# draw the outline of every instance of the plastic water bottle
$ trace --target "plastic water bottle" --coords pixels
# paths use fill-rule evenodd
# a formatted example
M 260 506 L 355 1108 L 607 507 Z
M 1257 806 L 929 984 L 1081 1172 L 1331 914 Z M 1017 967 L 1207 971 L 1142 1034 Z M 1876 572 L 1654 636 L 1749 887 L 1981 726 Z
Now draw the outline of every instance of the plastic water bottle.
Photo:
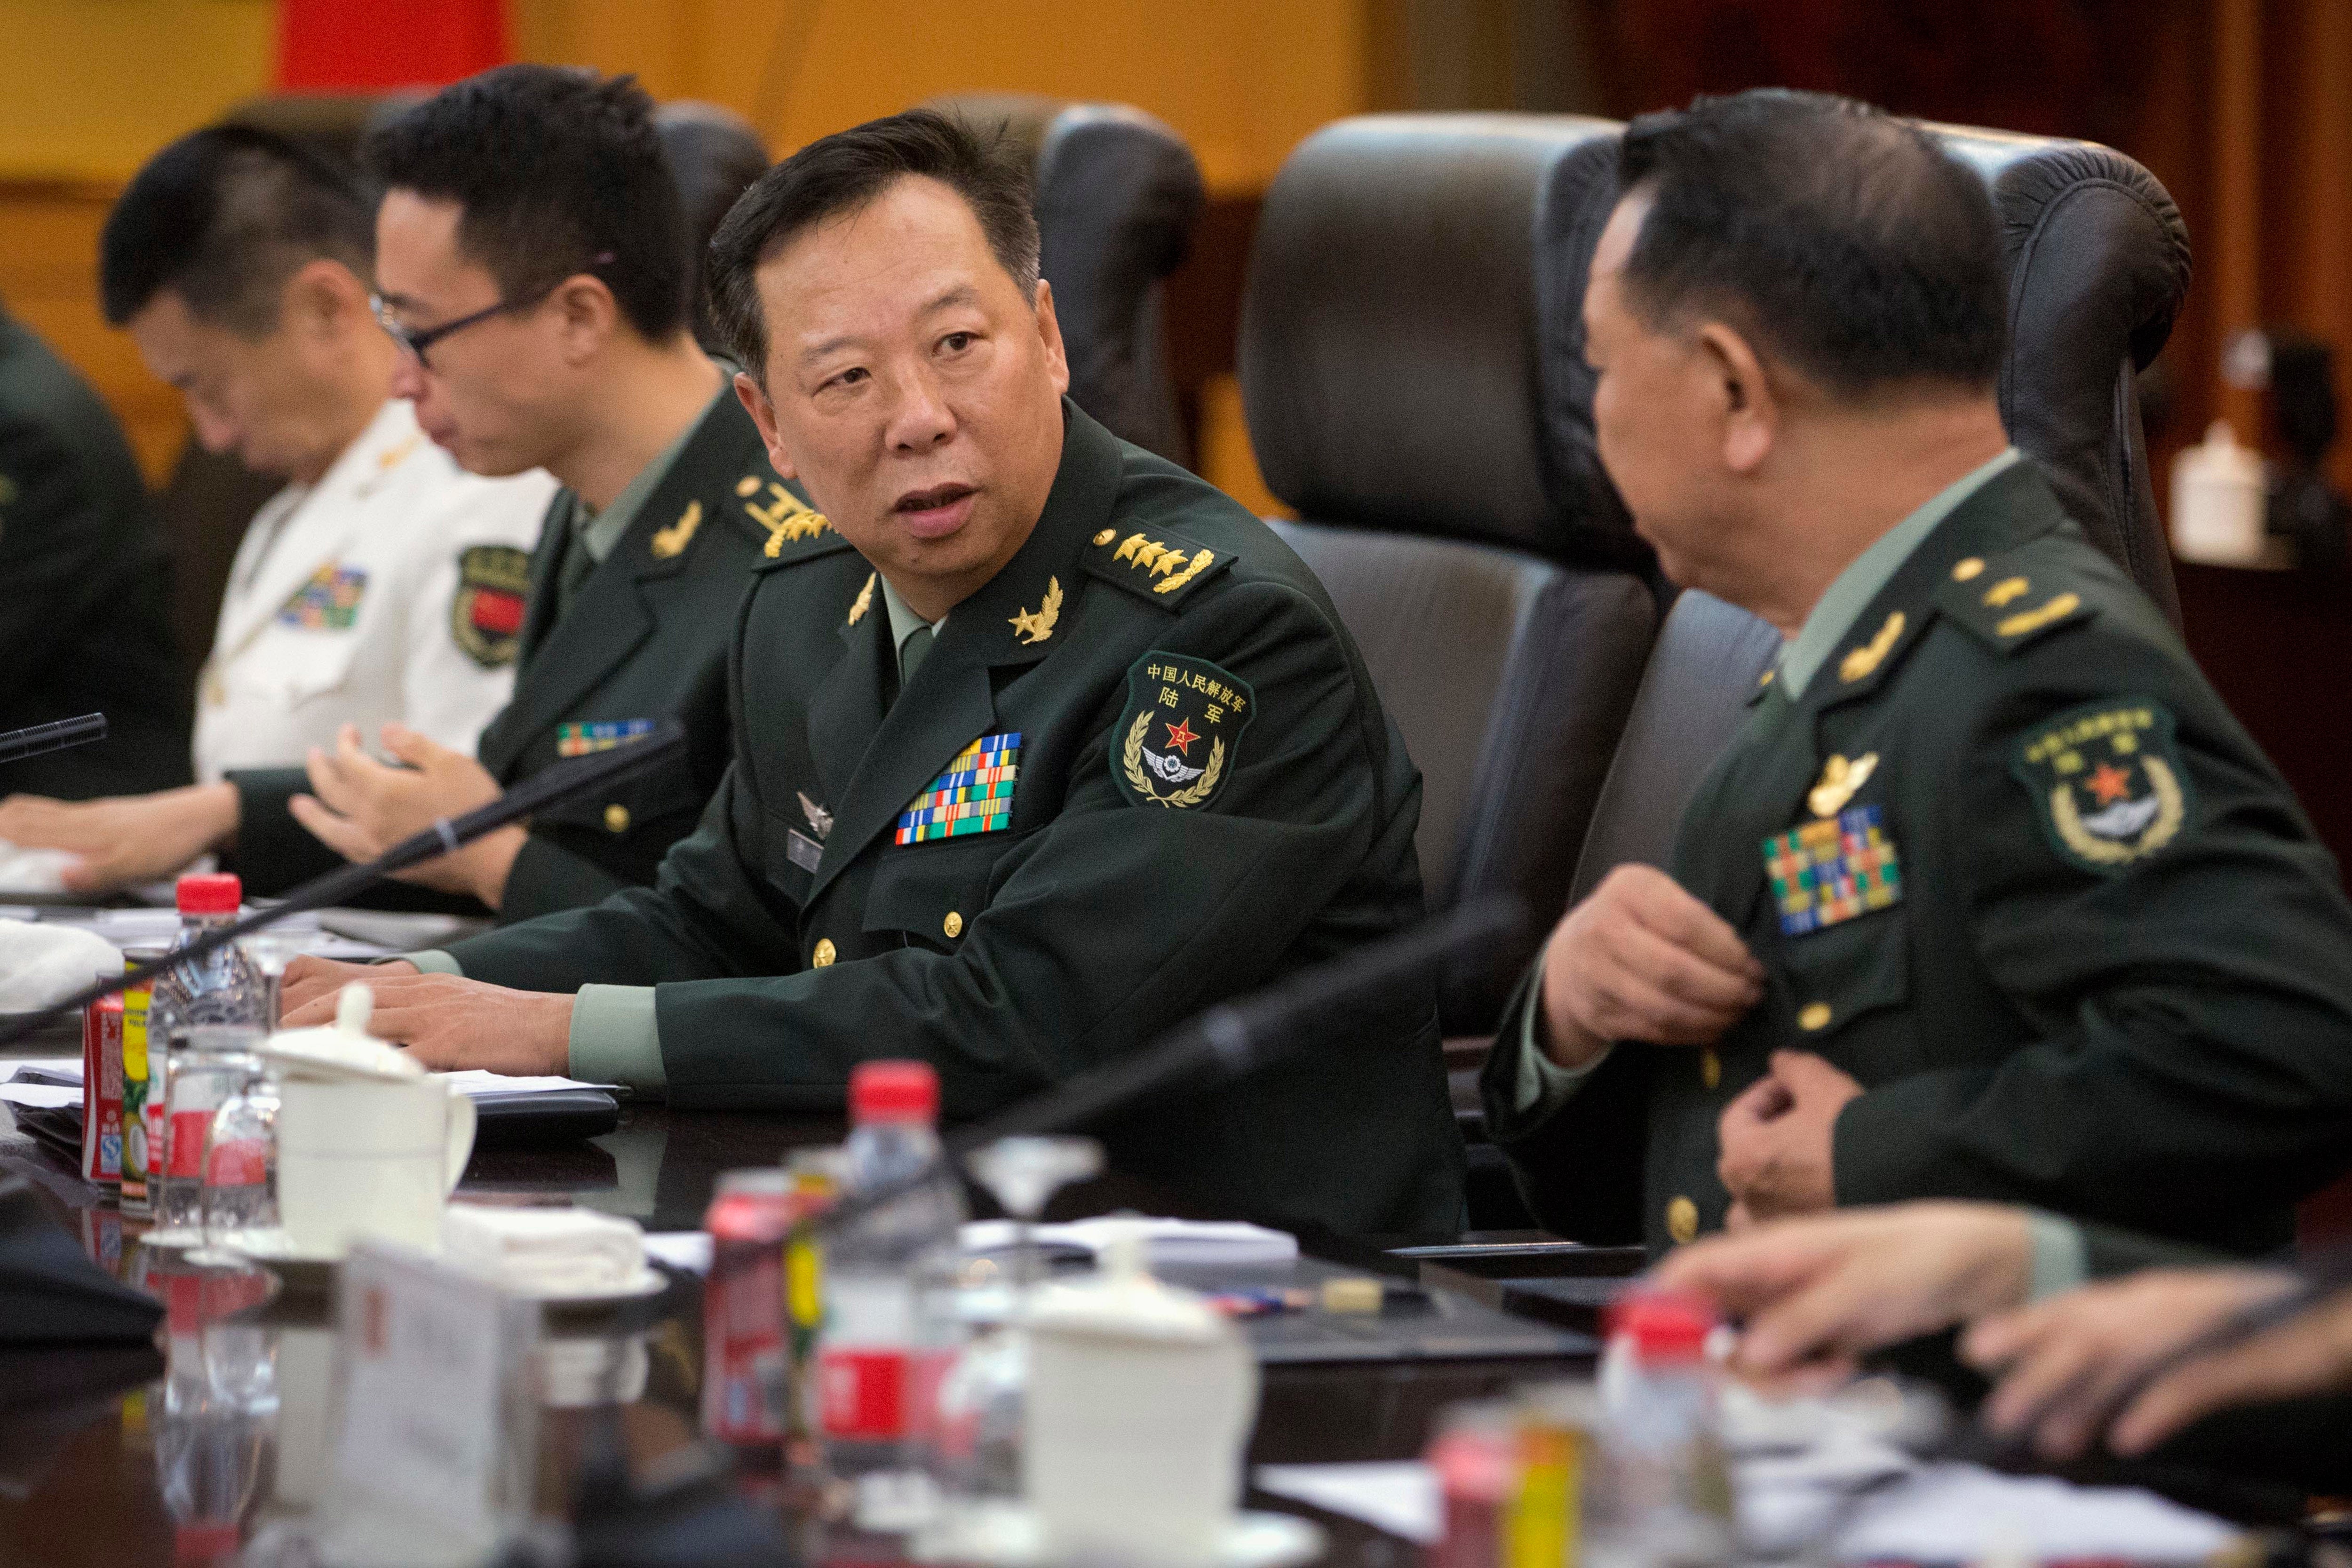
M 150 1144 L 151 1196 L 160 1236 L 194 1243 L 201 1236 L 204 1139 L 215 1110 L 243 1081 L 228 1062 L 199 1062 L 215 1053 L 191 1048 L 191 1031 L 204 1029 L 218 1046 L 251 1047 L 269 1027 L 268 983 L 249 957 L 233 943 L 193 963 L 181 963 L 157 977 L 150 1004 L 147 1032 L 151 1068 L 160 1056 L 164 1064 L 163 1093 L 150 1092 L 150 1100 L 168 1106 L 159 1152 Z M 181 926 L 171 951 L 176 952 L 236 918 L 241 901 L 241 881 L 233 873 L 182 876 L 175 888 Z M 213 1033 L 210 1026 L 246 1029 L 245 1037 Z M 170 1086 L 185 1072 L 190 1082 L 176 1095 Z M 220 1069 L 198 1073 L 200 1065 Z
M 952 1265 L 958 1228 L 965 1215 L 960 1184 L 942 1168 L 934 1179 L 850 1223 L 828 1239 L 824 1255 L 825 1321 L 819 1339 L 817 1380 L 820 1424 L 827 1469 L 851 1490 L 850 1521 L 860 1531 L 894 1534 L 918 1530 L 930 1520 L 938 1500 L 929 1455 L 940 1382 L 954 1353 L 949 1315 L 933 1310 L 927 1300 Z M 844 1201 L 925 1169 L 938 1159 L 938 1078 L 928 1063 L 872 1060 L 853 1069 L 848 1089 L 853 1130 L 844 1151 Z
M 1585 1560 L 1598 1568 L 1717 1568 L 1732 1561 L 1735 1543 L 1732 1489 L 1717 1422 L 1718 1371 L 1707 1350 L 1717 1321 L 1706 1302 L 1664 1292 L 1636 1290 L 1612 1306 L 1599 1380 L 1602 1419 L 1601 1460 L 1590 1500 Z

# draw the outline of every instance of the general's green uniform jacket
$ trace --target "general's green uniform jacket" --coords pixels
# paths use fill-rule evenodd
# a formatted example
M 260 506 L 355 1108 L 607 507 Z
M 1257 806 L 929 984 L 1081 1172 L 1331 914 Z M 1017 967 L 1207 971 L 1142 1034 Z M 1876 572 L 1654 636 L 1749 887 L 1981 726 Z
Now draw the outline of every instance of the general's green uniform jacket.
M 1987 481 L 1926 537 L 1795 700 L 1768 687 L 1683 818 L 1670 872 L 1732 924 L 1770 973 L 1767 998 L 1710 1051 L 1622 1045 L 1549 1118 L 1517 1111 L 1509 1052 L 1496 1051 L 1484 1087 L 1489 1124 L 1546 1223 L 1593 1241 L 1643 1234 L 1654 1249 L 1721 1226 L 1728 1200 L 1717 1176 L 1719 1115 L 1782 1048 L 1817 1052 L 1864 1086 L 1834 1126 L 1833 1178 L 1841 1205 L 1936 1195 L 2004 1200 L 2237 1253 L 2260 1253 L 2289 1238 L 2292 1205 L 2352 1160 L 2352 910 L 2294 795 L 2203 679 L 2162 616 L 2075 528 L 2030 463 Z M 1499 1037 L 1517 1039 L 1528 997 L 1524 985 Z
M 527 569 L 518 555 L 510 582 L 481 584 L 487 592 L 528 593 L 512 699 L 478 740 L 478 757 L 503 786 L 520 783 L 563 758 L 615 739 L 583 727 L 646 725 L 676 717 L 689 732 L 687 752 L 588 797 L 540 813 L 509 877 L 499 919 L 509 922 L 592 903 L 622 888 L 649 884 L 664 853 L 693 829 L 732 754 L 725 659 L 735 612 L 769 542 L 815 531 L 813 512 L 775 478 L 753 423 L 734 395 L 717 397 L 627 531 L 559 617 L 555 580 L 571 534 L 572 492 L 558 491 Z M 342 862 L 292 819 L 285 800 L 310 786 L 300 768 L 231 773 L 242 795 L 236 863 L 250 889 L 275 893 Z
M 876 576 L 834 532 L 789 545 L 746 600 L 733 658 L 736 760 L 698 832 L 667 858 L 656 887 L 453 946 L 466 975 L 509 986 L 568 991 L 591 982 L 652 986 L 669 1100 L 687 1107 L 838 1109 L 849 1068 L 863 1058 L 916 1056 L 938 1066 L 949 1117 L 969 1120 L 1144 1044 L 1202 1009 L 1420 920 L 1423 901 L 1413 847 L 1421 782 L 1321 584 L 1261 522 L 1195 477 L 1116 438 L 1066 401 L 1065 449 L 1051 496 L 1032 536 L 995 579 L 952 610 L 902 694 Z M 1346 1042 L 1103 1129 L 1115 1167 L 1181 1185 L 1238 1212 L 1349 1230 L 1451 1231 L 1458 1227 L 1461 1152 L 1444 1088 L 1433 990 L 1412 982 L 1366 1005 Z
M 0 795 L 23 792 L 75 799 L 159 790 L 189 782 L 190 694 L 175 661 L 168 623 L 165 547 L 136 461 L 116 421 L 92 389 L 31 331 L 0 312 L 0 731 L 101 711 L 110 724 L 105 741 L 0 765 Z

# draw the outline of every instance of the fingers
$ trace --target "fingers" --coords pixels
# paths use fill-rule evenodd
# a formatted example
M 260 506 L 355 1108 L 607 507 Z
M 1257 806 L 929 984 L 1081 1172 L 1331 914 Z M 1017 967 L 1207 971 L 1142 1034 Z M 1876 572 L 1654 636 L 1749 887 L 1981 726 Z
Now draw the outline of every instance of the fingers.
M 380 739 L 384 751 L 398 761 L 420 770 L 429 769 L 455 759 L 459 755 L 421 733 L 397 722 L 386 722 L 380 729 Z
M 2347 1362 L 2341 1336 L 2322 1331 L 2317 1323 L 2326 1308 L 2256 1335 L 2238 1344 L 2193 1359 L 2157 1378 L 2130 1402 L 2113 1426 L 2109 1443 L 2116 1452 L 2128 1456 L 2141 1455 L 2200 1417 L 2227 1406 L 2302 1395 L 2341 1384 Z
M 1800 1103 L 1839 1100 L 1852 1098 L 1863 1092 L 1858 1081 L 1821 1057 L 1808 1052 L 1784 1050 L 1772 1053 L 1769 1082 L 1780 1086 L 1791 1107 Z
M 289 797 L 289 812 L 303 828 L 349 860 L 356 862 L 370 860 L 383 851 L 372 835 L 349 817 L 331 812 L 317 798 L 299 794 Z
M 1768 1076 L 1758 1079 L 1727 1104 L 1719 1120 L 1719 1135 L 1727 1140 L 1735 1124 L 1744 1128 L 1772 1121 L 1792 1109 L 1794 1101 L 1787 1085 L 1774 1077 Z
M 1612 873 L 1611 881 L 1622 879 L 1627 905 L 1641 924 L 1670 942 L 1718 969 L 1746 978 L 1759 987 L 1764 977 L 1763 966 L 1752 956 L 1732 926 L 1663 871 L 1646 866 L 1626 866 Z

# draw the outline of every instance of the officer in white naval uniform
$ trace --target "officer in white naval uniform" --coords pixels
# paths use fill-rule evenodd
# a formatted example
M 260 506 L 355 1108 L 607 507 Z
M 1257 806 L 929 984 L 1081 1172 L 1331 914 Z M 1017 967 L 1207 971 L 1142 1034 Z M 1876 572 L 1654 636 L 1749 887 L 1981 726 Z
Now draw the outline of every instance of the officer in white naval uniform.
M 332 748 L 344 723 L 399 744 L 401 728 L 465 752 L 508 699 L 522 621 L 530 552 L 556 487 L 542 471 L 492 480 L 468 475 L 424 437 L 410 404 L 391 395 L 397 350 L 371 310 L 374 195 L 314 154 L 259 130 L 218 126 L 186 136 L 157 155 L 125 189 L 101 237 L 100 290 L 108 320 L 128 329 L 149 369 L 184 393 L 196 440 L 293 482 L 255 518 L 239 549 L 196 704 L 193 786 L 72 804 L 23 795 L 0 802 L 0 840 L 78 856 L 62 879 L 75 890 L 103 890 L 167 876 L 205 852 L 232 849 L 248 803 L 236 770 L 300 767 L 312 747 Z
M 468 476 L 424 436 L 406 400 L 390 399 L 315 485 L 290 484 L 257 513 L 237 551 L 200 689 L 193 757 L 197 779 L 212 783 L 235 769 L 299 765 L 312 746 L 330 749 L 346 721 L 373 740 L 383 722 L 397 721 L 450 749 L 471 751 L 480 731 L 509 699 L 528 558 L 556 483 L 541 470 L 507 480 Z

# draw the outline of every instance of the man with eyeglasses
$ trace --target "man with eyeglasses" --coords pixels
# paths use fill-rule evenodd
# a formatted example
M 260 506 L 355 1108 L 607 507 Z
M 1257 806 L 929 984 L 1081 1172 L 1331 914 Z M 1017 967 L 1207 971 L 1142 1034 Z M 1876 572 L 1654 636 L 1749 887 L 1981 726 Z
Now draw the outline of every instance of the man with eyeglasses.
M 73 855 L 61 878 L 72 890 L 100 891 L 168 876 L 202 854 L 268 843 L 270 822 L 286 823 L 281 780 L 350 722 L 373 734 L 390 722 L 447 747 L 469 749 L 511 694 L 520 597 L 478 584 L 520 574 L 555 485 L 543 472 L 494 479 L 469 475 L 425 439 L 407 402 L 391 395 L 394 347 L 368 314 L 374 198 L 343 166 L 263 130 L 225 125 L 190 133 L 155 155 L 115 203 L 101 237 L 99 275 L 105 316 L 127 331 L 151 371 L 183 394 L 196 442 L 289 481 L 254 518 L 237 549 L 198 689 L 190 784 L 190 750 L 186 728 L 141 722 L 140 700 L 185 703 L 180 681 L 141 662 L 139 547 L 118 541 L 73 568 L 56 498 L 79 493 L 89 510 L 140 478 L 126 451 L 73 479 L 56 461 L 26 467 L 30 510 L 0 506 L 0 536 L 67 571 L 39 598 L 50 624 L 97 626 L 107 647 L 62 641 L 71 670 L 25 661 L 24 678 L 46 688 L 51 719 L 103 706 L 113 729 L 111 789 L 75 789 L 64 771 L 11 768 L 0 783 L 25 790 L 0 805 L 0 838 Z M 161 617 L 161 546 L 156 548 L 154 613 Z M 280 890 L 267 876 L 248 878 L 258 892 Z M 110 668 L 117 691 L 88 684 Z
M 641 89 L 571 68 L 517 65 L 459 82 L 377 132 L 364 155 L 386 192 L 377 220 L 377 318 L 402 348 L 393 382 L 427 435 L 474 473 L 505 474 L 541 466 L 562 481 L 530 566 L 514 700 L 484 733 L 476 756 L 394 735 L 383 738 L 399 767 L 372 757 L 357 732 L 310 763 L 307 791 L 289 785 L 288 817 L 342 855 L 360 860 L 565 758 L 608 748 L 677 718 L 690 734 L 685 754 L 416 868 L 413 880 L 477 897 L 507 921 L 584 904 L 652 879 L 663 853 L 694 826 L 730 754 L 724 663 L 736 609 L 755 566 L 787 541 L 821 530 L 824 522 L 771 468 L 754 424 L 690 333 L 686 220 Z

